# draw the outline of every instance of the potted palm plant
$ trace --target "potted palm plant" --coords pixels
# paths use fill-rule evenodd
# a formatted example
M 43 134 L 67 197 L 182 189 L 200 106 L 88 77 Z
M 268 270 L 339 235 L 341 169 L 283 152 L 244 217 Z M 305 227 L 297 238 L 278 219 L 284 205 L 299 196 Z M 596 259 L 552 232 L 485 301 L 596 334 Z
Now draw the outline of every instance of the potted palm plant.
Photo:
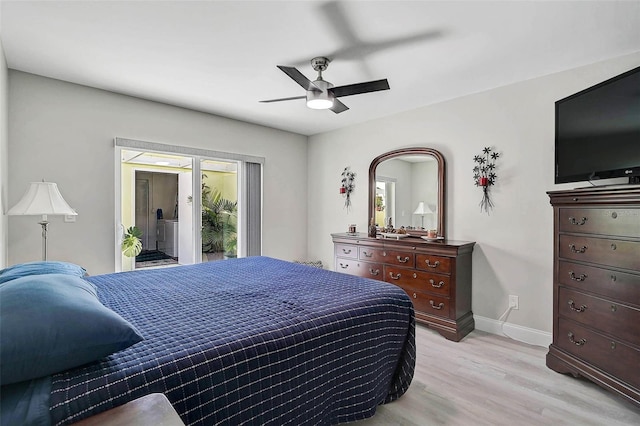
M 211 190 L 208 186 L 203 186 L 202 199 L 202 247 L 203 253 L 216 253 L 230 257 L 235 257 L 236 253 L 237 237 L 237 230 L 236 226 L 237 216 L 237 201 L 231 201 L 223 198 L 221 193 L 216 189 Z

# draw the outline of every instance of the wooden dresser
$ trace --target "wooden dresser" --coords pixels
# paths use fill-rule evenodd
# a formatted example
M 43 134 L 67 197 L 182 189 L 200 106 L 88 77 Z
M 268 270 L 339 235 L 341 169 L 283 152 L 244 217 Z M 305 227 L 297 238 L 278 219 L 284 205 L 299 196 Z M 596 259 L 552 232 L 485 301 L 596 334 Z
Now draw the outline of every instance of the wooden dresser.
M 390 239 L 371 238 L 364 234 L 353 235 L 342 233 L 332 235 L 334 244 L 335 262 L 335 271 L 385 281 L 399 286 L 409 295 L 413 302 L 417 321 L 424 324 L 437 331 L 449 340 L 458 341 L 475 328 L 471 308 L 472 256 L 474 242 L 466 242 L 446 240 L 441 242 L 428 242 L 416 237 L 408 237 L 400 240 Z
M 548 367 L 556 371 L 585 377 L 640 406 L 640 185 L 628 185 L 612 187 L 596 187 L 567 191 L 548 192 L 554 212 L 554 249 L 553 342 L 550 346 L 546 362 Z

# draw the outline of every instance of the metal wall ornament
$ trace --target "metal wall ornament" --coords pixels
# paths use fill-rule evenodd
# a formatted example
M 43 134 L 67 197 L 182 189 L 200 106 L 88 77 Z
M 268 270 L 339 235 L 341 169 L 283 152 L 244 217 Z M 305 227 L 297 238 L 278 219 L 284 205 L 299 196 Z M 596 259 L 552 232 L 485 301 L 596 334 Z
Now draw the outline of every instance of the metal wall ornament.
M 481 213 L 483 210 L 489 214 L 489 210 L 495 207 L 490 197 L 489 187 L 494 185 L 497 178 L 495 161 L 500 157 L 500 154 L 489 147 L 485 147 L 481 154 L 474 156 L 474 161 L 476 164 L 473 169 L 475 185 L 482 188 L 483 194 L 480 204 Z
M 356 173 L 351 171 L 350 166 L 346 166 L 341 175 L 342 179 L 341 180 L 340 194 L 342 194 L 345 199 L 345 204 L 344 206 L 348 211 L 351 206 L 351 195 L 355 189 L 355 181 Z

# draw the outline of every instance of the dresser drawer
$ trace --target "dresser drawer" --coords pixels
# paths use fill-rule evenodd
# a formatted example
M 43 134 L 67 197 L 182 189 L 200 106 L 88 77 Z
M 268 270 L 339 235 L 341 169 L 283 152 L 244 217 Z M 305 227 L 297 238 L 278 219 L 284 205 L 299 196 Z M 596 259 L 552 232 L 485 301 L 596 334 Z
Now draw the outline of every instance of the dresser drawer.
M 381 249 L 365 247 L 359 247 L 359 260 L 378 262 L 389 264 L 398 265 L 410 268 L 415 267 L 415 256 L 413 252 L 406 252 L 402 251 Z
M 384 266 L 384 280 L 388 282 L 401 286 L 405 289 L 413 291 L 434 293 L 446 296 L 450 296 L 450 280 L 449 276 L 430 273 L 425 271 L 421 271 L 389 266 Z
M 416 268 L 433 272 L 444 273 L 451 274 L 451 259 L 447 257 L 429 255 L 425 254 L 416 254 Z
M 345 258 L 358 259 L 358 248 L 356 245 L 340 244 L 335 244 L 334 247 L 335 252 L 335 256 Z
M 559 329 L 557 338 L 558 346 L 579 358 L 617 377 L 621 378 L 629 384 L 636 387 L 640 387 L 640 375 L 638 371 L 640 364 L 640 349 L 631 346 L 587 328 L 575 322 L 560 317 L 558 321 Z
M 471 310 L 472 270 L 472 254 L 475 243 L 471 242 L 444 240 L 434 243 L 428 243 L 418 238 L 390 239 L 377 239 L 356 235 L 340 233 L 332 235 L 334 246 L 334 271 L 381 280 L 400 287 L 407 293 L 413 302 L 416 313 L 415 321 L 430 327 L 448 339 L 458 342 L 474 328 L 473 314 Z M 354 258 L 354 248 L 358 249 Z M 417 265 L 417 257 L 421 264 Z
M 614 336 L 627 342 L 640 346 L 640 310 L 605 299 L 588 295 L 562 287 L 559 290 L 558 306 L 560 315 Z
M 363 262 L 358 260 L 343 258 L 336 258 L 336 271 L 352 275 L 380 280 L 384 280 L 383 271 L 383 265 L 378 263 Z
M 604 238 L 587 237 L 568 235 L 564 234 L 559 236 L 559 258 L 575 260 L 634 270 L 640 270 L 640 242 L 626 241 Z
M 599 234 L 615 236 L 619 236 L 640 235 L 640 209 L 628 208 L 561 208 L 559 211 L 559 228 L 560 232 L 582 233 L 589 234 Z
M 559 260 L 558 284 L 606 296 L 611 299 L 640 305 L 640 274 L 623 273 L 623 272 Z
M 436 315 L 440 316 L 449 317 L 450 300 L 448 298 L 435 296 L 430 294 L 403 288 L 406 293 L 408 294 L 412 301 L 416 312 L 420 312 L 432 315 Z

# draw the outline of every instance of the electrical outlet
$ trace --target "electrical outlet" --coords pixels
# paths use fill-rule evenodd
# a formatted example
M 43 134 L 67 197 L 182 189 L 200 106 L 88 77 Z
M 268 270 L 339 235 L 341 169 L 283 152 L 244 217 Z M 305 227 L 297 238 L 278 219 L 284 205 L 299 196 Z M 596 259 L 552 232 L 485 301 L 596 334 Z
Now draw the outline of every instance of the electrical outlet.
M 514 310 L 518 310 L 519 308 L 519 297 L 516 295 L 509 295 L 509 308 L 511 308 Z

